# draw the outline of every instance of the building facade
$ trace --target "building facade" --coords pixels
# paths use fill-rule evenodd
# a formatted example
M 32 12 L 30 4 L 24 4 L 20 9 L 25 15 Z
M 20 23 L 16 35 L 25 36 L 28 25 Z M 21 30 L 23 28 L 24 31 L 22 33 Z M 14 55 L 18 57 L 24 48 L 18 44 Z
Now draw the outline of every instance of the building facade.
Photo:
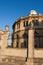
M 34 57 L 34 49 L 42 49 L 43 47 L 43 15 L 38 13 L 34 10 L 31 10 L 28 16 L 24 17 L 19 18 L 21 19 L 16 20 L 16 21 L 13 25 L 13 36 L 12 34 L 13 41 L 12 39 L 13 43 L 12 41 L 12 47 L 15 48 L 19 48 L 23 49 L 21 48 L 27 49 L 27 58 L 29 58 L 29 57 L 33 59 Z M 29 65 L 31 65 L 30 63 Z M 31 61 L 31 60 L 30 59 L 30 61 Z M 32 59 L 32 61 L 33 61 L 33 60 Z
M 36 11 L 32 10 L 28 16 L 24 17 L 22 17 L 13 24 L 13 37 L 12 35 L 13 41 L 12 39 L 13 43 L 13 47 L 16 48 L 14 47 L 23 48 L 27 48 L 28 46 L 28 42 L 29 38 L 28 35 L 29 33 L 28 32 L 31 27 L 32 29 L 32 25 L 34 29 L 34 47 L 37 48 L 38 47 L 39 48 L 43 48 L 43 15 L 37 13 Z
M 38 13 L 34 10 L 31 10 L 28 16 L 22 17 L 20 19 L 16 20 L 17 21 L 13 24 L 12 28 L 13 27 L 12 39 L 12 43 L 10 49 L 8 46 L 8 41 L 10 33 L 9 31 L 9 27 L 7 26 L 6 25 L 6 30 L 5 31 L 1 31 L 0 29 L 0 62 L 4 62 L 13 64 L 14 65 L 43 65 L 43 15 Z

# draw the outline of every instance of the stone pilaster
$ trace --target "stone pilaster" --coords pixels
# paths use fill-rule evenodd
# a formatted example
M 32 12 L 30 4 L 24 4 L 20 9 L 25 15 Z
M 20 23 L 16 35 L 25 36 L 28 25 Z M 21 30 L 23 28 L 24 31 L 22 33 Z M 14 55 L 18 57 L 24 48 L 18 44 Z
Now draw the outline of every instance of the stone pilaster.
M 29 35 L 28 38 L 29 36 L 28 43 L 28 58 L 33 58 L 34 54 L 34 29 L 30 29 L 29 31 Z
M 14 39 L 13 42 L 13 47 L 16 48 L 17 46 L 17 39 Z
M 1 49 L 3 49 L 7 47 L 8 45 L 9 36 L 10 32 L 9 31 L 5 31 L 5 32 L 1 37 Z
M 19 39 L 19 45 L 18 45 L 20 49 L 21 47 L 21 39 Z
M 31 27 L 28 31 L 28 56 L 27 65 L 34 65 L 33 59 L 34 57 L 34 29 L 32 28 Z
M 0 31 L 1 33 L 1 40 L 0 44 L 1 44 L 0 56 L 0 61 L 1 63 L 4 53 L 5 50 L 8 45 L 8 41 L 9 35 L 10 34 L 8 26 L 7 26 L 5 31 Z
M 10 31 L 9 33 L 8 27 L 7 27 L 3 34 L 1 36 L 1 55 L 4 55 L 4 51 L 7 47 L 8 46 L 8 42 Z

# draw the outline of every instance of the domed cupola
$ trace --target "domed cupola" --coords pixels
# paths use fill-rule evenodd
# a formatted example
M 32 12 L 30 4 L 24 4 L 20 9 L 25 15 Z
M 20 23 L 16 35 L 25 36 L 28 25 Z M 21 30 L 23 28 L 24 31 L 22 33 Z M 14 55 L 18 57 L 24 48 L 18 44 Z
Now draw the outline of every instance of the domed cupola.
M 31 16 L 32 15 L 38 15 L 38 14 L 35 10 L 31 10 L 29 15 Z

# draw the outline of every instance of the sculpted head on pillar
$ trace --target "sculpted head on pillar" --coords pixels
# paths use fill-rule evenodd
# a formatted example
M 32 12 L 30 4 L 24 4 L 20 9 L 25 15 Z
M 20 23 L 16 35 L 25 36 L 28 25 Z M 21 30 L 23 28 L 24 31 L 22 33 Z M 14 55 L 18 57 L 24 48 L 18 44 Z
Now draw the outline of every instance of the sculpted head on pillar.
M 6 24 L 5 29 L 8 33 L 9 29 L 9 26 L 7 25 Z

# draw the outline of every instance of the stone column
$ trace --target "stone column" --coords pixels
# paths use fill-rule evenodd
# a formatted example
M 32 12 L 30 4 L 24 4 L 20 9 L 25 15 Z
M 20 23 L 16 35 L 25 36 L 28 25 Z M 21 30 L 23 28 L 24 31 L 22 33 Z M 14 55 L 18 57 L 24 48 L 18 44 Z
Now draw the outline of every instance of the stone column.
M 8 45 L 8 44 L 9 32 L 8 28 L 7 26 L 6 31 L 2 32 L 1 39 L 1 49 L 0 54 L 1 58 L 0 56 L 0 62 L 1 62 L 5 54 L 5 50 Z
M 29 35 L 28 38 L 29 36 L 28 43 L 28 56 L 29 58 L 33 58 L 34 54 L 34 29 L 30 29 L 29 31 Z
M 2 36 L 2 40 L 1 38 L 2 42 L 1 49 L 4 49 L 8 47 L 8 42 L 9 36 L 9 32 L 5 32 L 4 36 L 3 34 Z
M 18 45 L 20 49 L 21 47 L 21 39 L 19 39 L 19 45 Z
M 28 56 L 27 65 L 34 65 L 33 61 L 34 55 L 34 29 L 32 28 L 31 27 L 28 31 Z
M 6 26 L 6 30 L 4 32 L 1 37 L 1 51 L 3 51 L 2 53 L 4 53 L 4 51 L 2 50 L 5 50 L 8 46 L 8 41 L 10 32 L 9 31 L 8 26 Z
M 5 27 L 5 31 L 3 35 L 2 36 L 2 47 L 3 49 L 7 47 L 8 46 L 8 42 L 10 33 L 9 30 L 9 26 L 7 24 Z M 10 43 L 10 42 L 9 41 L 9 43 Z
M 17 39 L 14 39 L 13 42 L 13 47 L 16 48 L 17 46 Z

